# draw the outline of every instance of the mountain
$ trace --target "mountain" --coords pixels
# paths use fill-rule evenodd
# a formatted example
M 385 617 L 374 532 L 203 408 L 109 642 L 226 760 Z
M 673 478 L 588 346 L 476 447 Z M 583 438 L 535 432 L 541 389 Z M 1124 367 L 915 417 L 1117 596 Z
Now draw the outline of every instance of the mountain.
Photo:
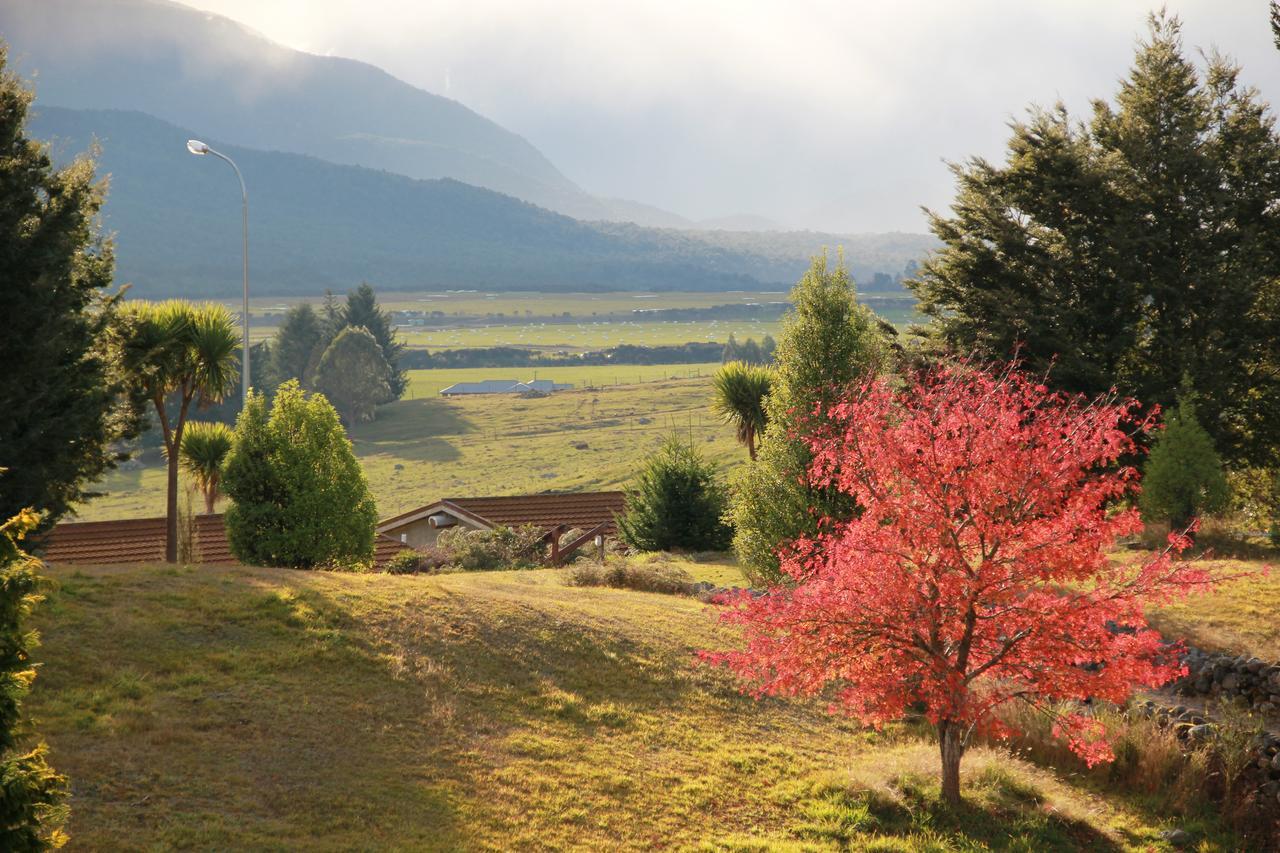
M 711 290 L 786 288 L 805 270 L 808 256 L 826 246 L 844 245 L 855 275 L 869 282 L 874 272 L 895 273 L 921 255 L 930 238 L 919 235 L 839 235 L 694 232 L 612 223 L 584 223 L 498 193 L 448 179 L 416 180 L 388 172 L 330 163 L 311 156 L 248 149 L 211 138 L 204 140 L 237 161 L 249 191 L 251 276 L 255 293 L 320 293 L 324 288 L 344 289 L 364 279 L 387 289 L 593 290 L 598 289 Z M 228 165 L 211 157 L 195 158 L 184 147 L 193 132 L 138 112 L 69 110 L 37 103 L 28 128 L 34 137 L 51 140 L 55 157 L 64 162 L 96 141 L 100 148 L 99 173 L 109 175 L 110 189 L 102 224 L 117 235 L 118 280 L 132 282 L 137 293 L 154 296 L 228 296 L 239 292 L 240 190 Z M 874 266 L 861 261 L 863 245 Z
M 286 48 L 229 19 L 164 0 L 3 0 L 0 4 L 0 33 L 10 45 L 10 60 L 23 75 L 35 80 L 41 103 L 72 108 L 137 110 L 194 130 L 197 134 L 253 148 L 308 154 L 336 163 L 366 166 L 424 179 L 447 177 L 510 195 L 583 219 L 617 218 L 667 225 L 671 215 L 643 206 L 595 199 L 574 184 L 528 142 L 455 101 L 416 88 L 371 65 L 347 59 L 314 55 Z

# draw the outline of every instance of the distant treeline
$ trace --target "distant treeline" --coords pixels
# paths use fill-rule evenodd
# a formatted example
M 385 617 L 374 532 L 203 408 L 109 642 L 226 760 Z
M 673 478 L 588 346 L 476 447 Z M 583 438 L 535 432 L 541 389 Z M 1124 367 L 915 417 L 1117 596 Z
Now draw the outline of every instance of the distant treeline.
M 723 304 L 700 308 L 636 309 L 632 311 L 632 318 L 646 321 L 683 322 L 721 320 L 777 320 L 791 307 L 788 302 L 781 300 L 775 302 L 759 303 Z

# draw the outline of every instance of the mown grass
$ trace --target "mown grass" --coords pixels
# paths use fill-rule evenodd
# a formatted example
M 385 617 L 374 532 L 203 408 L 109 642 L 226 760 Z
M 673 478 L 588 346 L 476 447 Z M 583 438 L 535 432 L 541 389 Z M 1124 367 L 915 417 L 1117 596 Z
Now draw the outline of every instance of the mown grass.
M 419 395 L 381 408 L 375 423 L 359 425 L 351 436 L 383 518 L 444 497 L 620 488 L 634 475 L 647 455 L 674 429 L 689 437 L 726 474 L 747 457 L 731 428 L 721 423 L 709 409 L 709 380 L 706 369 L 700 377 L 559 392 L 543 398 L 525 399 L 505 395 L 458 398 Z M 164 469 L 158 464 L 111 473 L 98 487 L 106 494 L 78 508 L 81 521 L 162 514 L 164 503 Z M 416 370 L 410 374 L 416 384 L 424 381 Z M 491 371 L 494 376 L 510 375 L 515 371 Z
M 905 726 L 870 732 L 809 703 L 744 698 L 723 672 L 692 665 L 694 648 L 731 644 L 735 635 L 712 622 L 704 606 L 686 597 L 566 587 L 555 570 L 412 577 L 291 572 L 287 570 L 135 568 L 51 571 L 58 586 L 36 620 L 44 635 L 39 679 L 28 706 L 57 766 L 73 779 L 71 835 L 75 849 L 354 849 L 1079 850 L 1164 849 L 1158 834 L 1170 821 L 1073 786 L 1071 780 L 984 747 L 965 760 L 966 807 L 954 811 L 937 805 L 936 748 L 922 733 Z M 1230 837 L 1199 837 L 1203 850 L 1235 849 Z
M 1155 610 L 1150 615 L 1151 622 L 1166 636 L 1181 639 L 1206 650 L 1250 654 L 1269 661 L 1280 661 L 1280 560 L 1274 557 L 1252 560 L 1215 560 L 1216 565 L 1225 573 L 1247 575 L 1223 584 L 1212 594 L 1193 597 Z

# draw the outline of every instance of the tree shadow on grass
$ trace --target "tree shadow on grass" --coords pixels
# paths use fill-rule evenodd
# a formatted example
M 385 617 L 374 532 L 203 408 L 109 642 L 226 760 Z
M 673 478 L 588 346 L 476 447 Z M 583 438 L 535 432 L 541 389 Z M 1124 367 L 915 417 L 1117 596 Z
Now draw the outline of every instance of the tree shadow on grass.
M 420 691 L 402 680 L 389 679 L 342 608 L 311 592 L 264 592 L 204 570 L 112 569 L 69 575 L 37 622 L 44 635 L 41 674 L 30 707 L 52 747 L 55 766 L 71 778 L 75 802 L 69 834 L 84 849 L 163 848 L 252 849 L 396 847 L 456 849 L 464 844 L 448 779 L 459 776 L 422 707 Z M 428 755 L 439 775 L 413 772 Z
M 406 460 L 440 462 L 454 461 L 461 457 L 459 451 L 449 439 L 477 431 L 477 426 L 444 399 L 428 398 L 400 401 L 379 408 L 374 422 L 357 426 L 351 433 L 358 455 L 365 456 L 379 453 Z
M 872 789 L 835 783 L 817 784 L 793 805 L 799 821 L 792 829 L 801 839 L 830 843 L 846 849 L 860 849 L 882 836 L 911 840 L 926 848 L 1056 851 L 1110 851 L 1122 849 L 1117 842 L 1086 823 L 1061 814 L 1047 807 L 1043 795 L 1034 787 L 999 767 L 989 766 L 966 780 L 963 803 L 953 807 L 940 801 L 938 782 L 912 773 L 893 778 L 885 789 Z

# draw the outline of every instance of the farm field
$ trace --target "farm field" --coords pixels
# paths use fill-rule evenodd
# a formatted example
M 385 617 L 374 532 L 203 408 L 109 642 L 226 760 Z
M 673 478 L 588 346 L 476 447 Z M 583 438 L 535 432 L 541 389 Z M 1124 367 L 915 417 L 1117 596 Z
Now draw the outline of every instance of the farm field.
M 538 377 L 573 382 L 580 387 L 533 400 L 503 395 L 441 399 L 438 389 L 454 382 L 481 378 L 526 377 L 517 369 L 468 369 L 410 371 L 412 397 L 379 409 L 378 421 L 355 428 L 352 439 L 383 518 L 442 497 L 548 491 L 578 491 L 619 487 L 632 476 L 643 460 L 673 428 L 690 433 L 703 452 L 726 472 L 746 458 L 730 427 L 724 425 L 709 411 L 709 375 L 716 365 L 538 368 Z M 158 461 L 150 465 L 111 473 L 99 487 L 107 494 L 80 507 L 79 521 L 163 514 L 164 472 Z M 614 380 L 633 381 L 643 379 L 642 384 L 607 385 Z M 674 373 L 694 378 L 661 379 Z
M 436 350 L 502 346 L 573 351 L 608 348 L 624 344 L 649 346 L 683 344 L 689 342 L 725 342 L 732 333 L 740 342 L 750 337 L 760 341 L 765 335 L 778 336 L 781 324 L 777 322 L 750 321 L 642 322 L 589 322 L 585 320 L 577 323 L 541 323 L 450 327 L 438 329 L 398 328 L 397 333 L 410 349 Z
M 816 703 L 745 698 L 723 672 L 693 664 L 692 650 L 732 645 L 736 637 L 695 600 L 621 590 L 567 587 L 558 570 L 422 576 L 359 575 L 262 569 L 142 567 L 50 569 L 56 585 L 34 621 L 45 639 L 36 657 L 41 673 L 26 705 L 50 745 L 52 765 L 73 779 L 71 849 L 467 849 L 948 850 L 1169 850 L 1159 832 L 1175 825 L 1190 832 L 1204 853 L 1239 848 L 1208 819 L 1157 814 L 1142 800 L 1095 788 L 1077 772 L 1048 770 L 997 748 L 975 747 L 963 763 L 966 806 L 956 811 L 938 806 L 936 746 L 918 726 L 892 725 L 877 733 L 828 714 Z
M 770 320 L 648 321 L 630 316 L 635 309 L 706 308 L 717 305 L 758 304 L 786 301 L 787 291 L 698 293 L 631 293 L 563 294 L 523 292 L 489 293 L 462 291 L 441 293 L 379 292 L 379 303 L 388 311 L 441 311 L 440 327 L 401 327 L 398 332 L 411 348 L 444 349 L 503 346 L 577 350 L 602 348 L 620 344 L 657 345 L 704 341 L 724 342 L 731 333 L 739 338 L 777 336 L 780 323 Z M 250 300 L 250 310 L 257 324 L 251 327 L 252 341 L 270 340 L 277 327 L 264 321 L 264 315 L 279 315 L 292 305 L 305 302 L 320 306 L 323 296 L 305 298 L 264 297 Z M 903 307 L 903 295 L 870 294 L 862 300 L 880 316 L 901 329 L 918 319 L 913 310 Z M 226 299 L 223 303 L 238 316 L 240 302 Z

